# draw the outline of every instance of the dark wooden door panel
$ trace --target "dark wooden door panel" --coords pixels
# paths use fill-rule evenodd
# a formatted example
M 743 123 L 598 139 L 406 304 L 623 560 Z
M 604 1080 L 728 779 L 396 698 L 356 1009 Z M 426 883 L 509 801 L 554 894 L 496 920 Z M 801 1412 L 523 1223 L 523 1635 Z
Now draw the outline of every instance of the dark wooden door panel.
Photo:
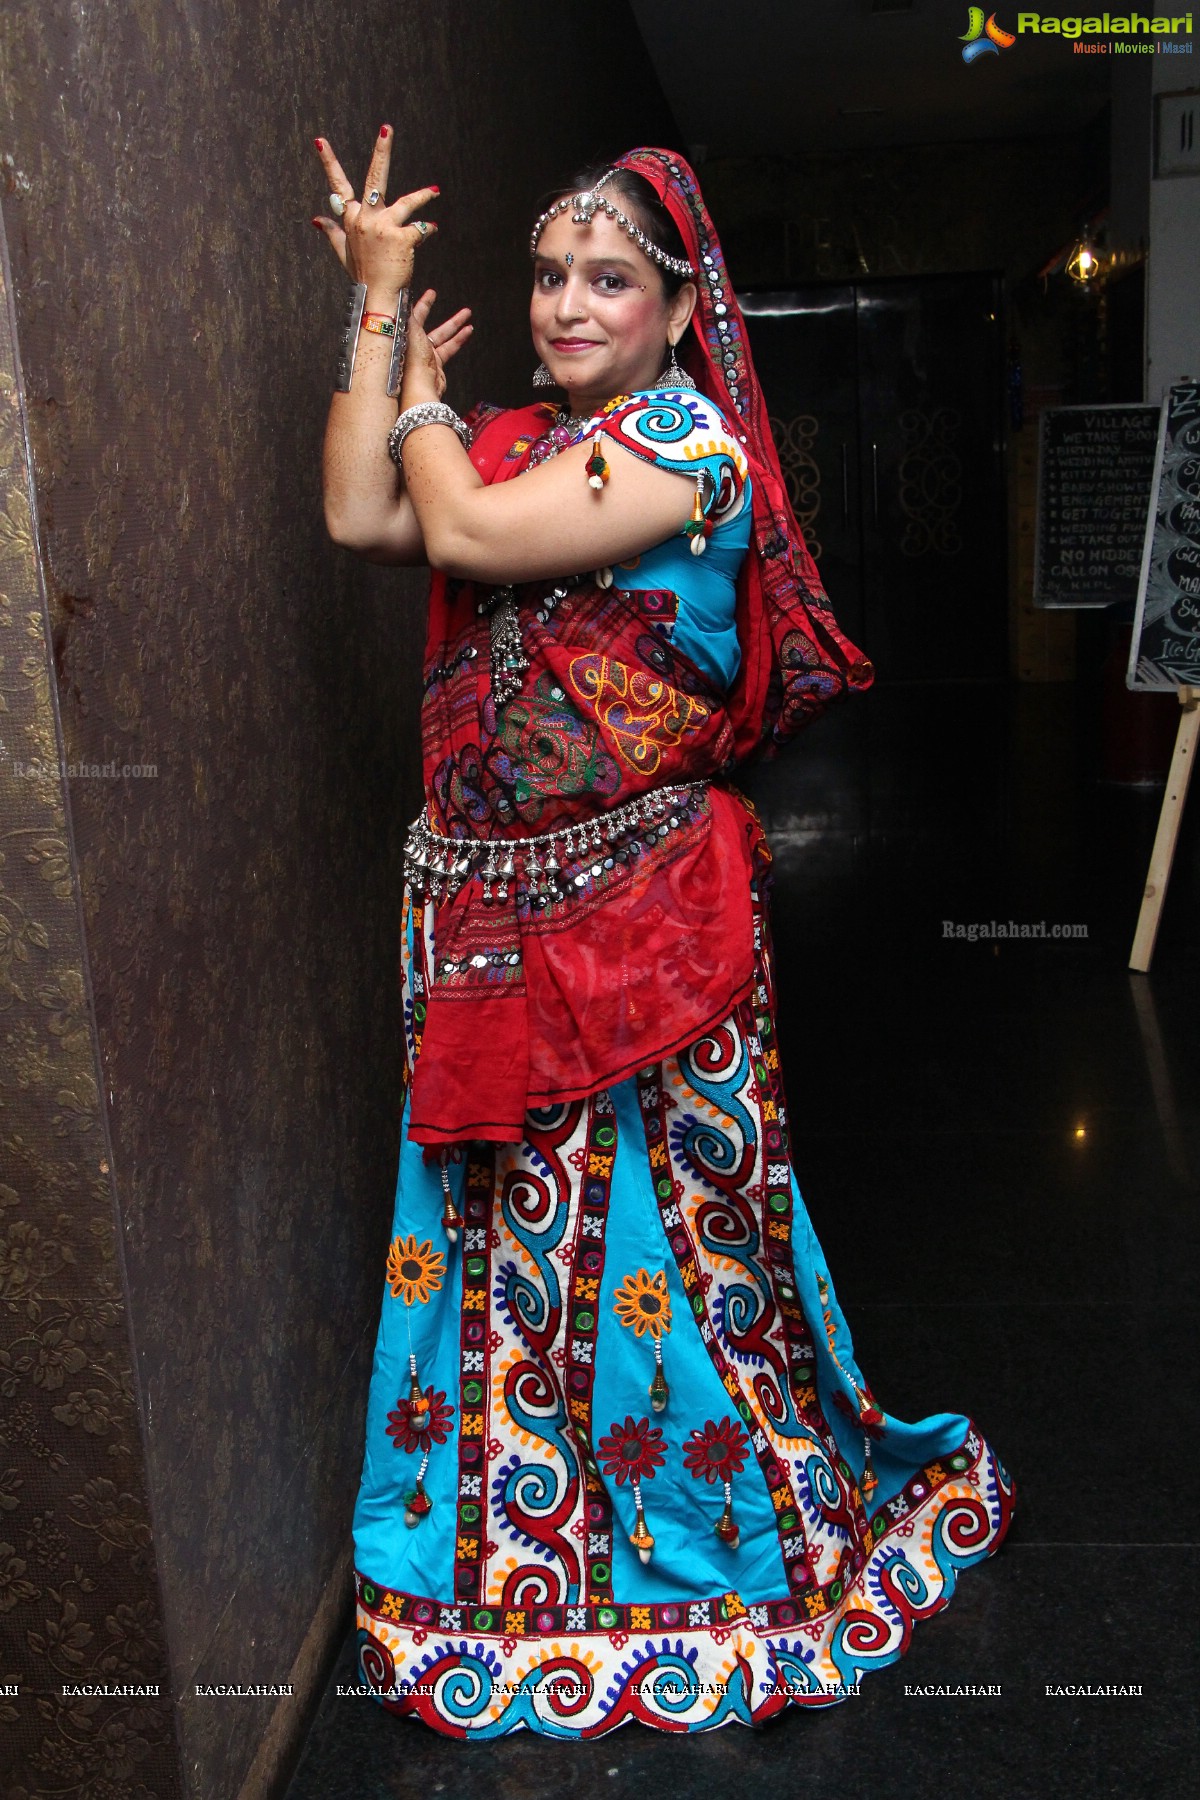
M 765 395 L 790 497 L 840 624 L 852 639 L 865 627 L 862 609 L 856 294 L 852 283 L 742 296 L 753 355 Z
M 863 283 L 857 285 L 860 444 L 864 488 L 862 572 L 867 635 L 877 667 L 887 679 L 956 679 L 1003 676 L 1006 662 L 1006 599 L 1001 400 L 1003 392 L 1002 333 L 998 281 L 985 275 Z
M 880 681 L 996 679 L 1006 674 L 1006 598 L 1003 442 L 1003 328 L 1000 278 L 985 274 L 826 284 L 740 296 L 794 507 L 842 627 L 873 657 Z

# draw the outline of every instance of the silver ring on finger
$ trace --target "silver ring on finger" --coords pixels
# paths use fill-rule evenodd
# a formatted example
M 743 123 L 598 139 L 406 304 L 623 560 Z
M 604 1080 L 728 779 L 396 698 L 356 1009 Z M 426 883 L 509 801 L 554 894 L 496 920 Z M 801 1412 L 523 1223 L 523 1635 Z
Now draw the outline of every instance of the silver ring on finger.
M 379 189 L 371 189 L 367 196 L 366 202 L 369 206 L 373 206 L 377 205 L 381 197 Z
M 422 220 L 414 221 L 414 228 L 420 235 L 423 240 L 426 237 L 430 228 L 428 222 Z
M 330 209 L 334 216 L 340 218 L 344 216 L 346 208 L 346 198 L 337 193 L 331 192 L 328 197 Z

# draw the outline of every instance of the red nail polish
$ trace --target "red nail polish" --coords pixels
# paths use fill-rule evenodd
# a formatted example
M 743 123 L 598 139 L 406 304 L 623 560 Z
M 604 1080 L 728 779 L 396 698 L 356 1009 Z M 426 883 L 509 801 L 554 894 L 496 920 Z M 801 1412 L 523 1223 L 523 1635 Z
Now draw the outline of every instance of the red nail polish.
M 320 220 L 314 217 L 311 220 L 312 225 L 319 230 L 324 230 Z
M 314 138 L 314 144 L 318 151 L 323 148 L 323 141 L 320 137 Z
M 436 195 L 440 195 L 440 187 L 431 183 L 430 191 Z
M 389 134 L 389 127 L 385 124 L 380 127 L 379 136 L 382 138 L 387 138 Z

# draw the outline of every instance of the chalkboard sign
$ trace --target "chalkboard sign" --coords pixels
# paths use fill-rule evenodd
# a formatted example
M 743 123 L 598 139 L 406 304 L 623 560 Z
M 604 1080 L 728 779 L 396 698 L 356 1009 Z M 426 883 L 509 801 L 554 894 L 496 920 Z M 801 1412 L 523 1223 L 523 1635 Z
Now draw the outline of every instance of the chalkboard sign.
M 1152 485 L 1153 503 L 1145 535 L 1127 686 L 1141 689 L 1170 689 L 1182 684 L 1200 684 L 1200 383 L 1190 382 L 1171 387 L 1162 407 Z
M 1046 609 L 1095 607 L 1136 600 L 1153 473 L 1160 409 L 1154 405 L 1116 404 L 1045 409 L 1040 416 L 1033 605 Z

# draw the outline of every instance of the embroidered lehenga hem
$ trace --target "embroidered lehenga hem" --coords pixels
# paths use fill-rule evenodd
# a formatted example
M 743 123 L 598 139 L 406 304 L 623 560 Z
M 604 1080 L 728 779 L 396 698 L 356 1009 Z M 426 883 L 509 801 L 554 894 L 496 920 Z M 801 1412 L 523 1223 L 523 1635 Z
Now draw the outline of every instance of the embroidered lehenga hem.
M 959 1572 L 994 1554 L 1006 1534 L 1014 1500 L 1011 1478 L 980 1432 L 971 1423 L 959 1449 L 923 1467 L 901 1491 L 870 1516 L 871 1548 L 850 1580 L 800 1600 L 749 1601 L 734 1590 L 673 1604 L 597 1604 L 518 1608 L 450 1604 L 378 1585 L 355 1571 L 358 1682 L 389 1711 L 422 1721 L 444 1734 L 480 1740 L 526 1729 L 556 1737 L 597 1738 L 633 1720 L 668 1731 L 695 1732 L 734 1722 L 760 1727 L 790 1706 L 817 1709 L 851 1698 L 863 1677 L 895 1662 L 907 1651 L 914 1624 L 943 1610 L 954 1594 Z

